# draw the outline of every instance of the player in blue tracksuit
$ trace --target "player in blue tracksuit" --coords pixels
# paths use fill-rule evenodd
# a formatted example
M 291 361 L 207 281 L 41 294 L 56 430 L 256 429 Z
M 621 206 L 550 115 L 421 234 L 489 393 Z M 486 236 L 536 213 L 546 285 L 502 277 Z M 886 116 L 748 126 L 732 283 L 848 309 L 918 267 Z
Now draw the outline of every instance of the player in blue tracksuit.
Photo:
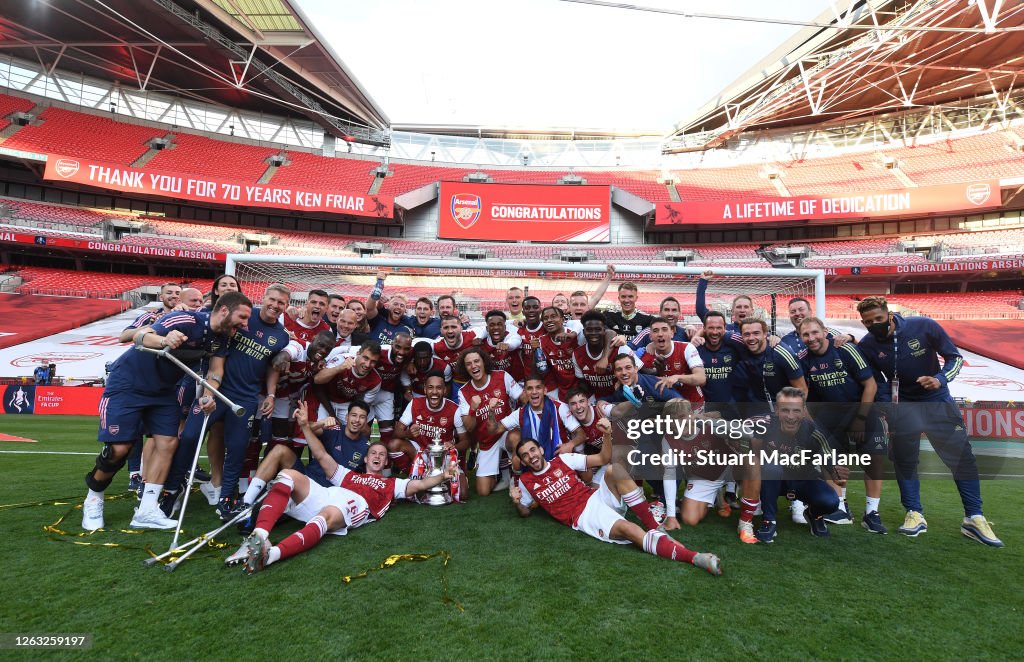
M 320 437 L 321 441 L 326 451 L 340 467 L 359 472 L 365 471 L 365 457 L 369 447 L 370 439 L 369 435 L 362 431 L 354 433 L 350 430 L 352 426 L 345 424 L 344 426 L 324 427 Z M 316 458 L 311 458 L 303 471 L 310 479 L 325 487 L 331 487 L 332 484 Z M 359 400 L 355 400 L 350 403 L 348 412 L 351 418 L 353 410 L 362 408 L 364 412 L 364 417 L 369 414 L 369 406 Z
M 173 311 L 180 301 L 181 288 L 180 284 L 169 282 L 161 286 L 159 297 L 163 308 L 145 310 L 127 327 L 121 332 L 119 340 L 124 343 L 131 342 L 138 331 L 144 327 L 148 327 L 161 317 Z M 128 464 L 130 476 L 129 490 L 138 490 L 142 487 L 141 471 L 143 444 L 143 434 L 133 446 L 128 458 Z
M 982 501 L 977 464 L 960 412 L 946 385 L 958 375 L 964 360 L 941 326 L 927 317 L 905 317 L 889 312 L 884 296 L 866 297 L 856 306 L 869 333 L 860 341 L 859 348 L 880 381 L 884 381 L 893 405 L 891 453 L 903 504 L 908 514 L 899 532 L 913 537 L 926 531 L 917 470 L 919 459 L 921 433 L 925 434 L 933 448 L 952 473 L 965 510 L 961 533 L 987 545 L 1002 546 L 982 513 Z M 945 361 L 940 368 L 939 355 Z
M 724 315 L 717 311 L 710 311 L 704 318 L 704 327 L 702 336 L 693 340 L 704 366 L 706 381 L 702 388 L 705 398 L 705 411 L 719 411 L 724 418 L 737 418 L 739 414 L 734 405 L 732 373 L 745 351 L 739 336 L 726 331 L 727 323 Z
M 764 518 L 755 535 L 760 543 L 771 543 L 776 536 L 776 518 L 778 497 L 783 494 L 805 503 L 807 507 L 806 516 L 812 534 L 821 537 L 830 536 L 823 517 L 839 508 L 839 496 L 823 478 L 827 477 L 843 484 L 848 473 L 835 466 L 826 458 L 836 446 L 828 434 L 807 417 L 804 391 L 793 387 L 785 387 L 776 394 L 776 412 L 762 422 L 766 429 L 755 433 L 755 447 L 761 450 L 761 503 Z M 788 456 L 796 461 L 787 464 L 781 456 Z M 773 463 L 771 453 L 780 454 Z M 806 451 L 812 455 L 800 455 Z
M 265 418 L 272 413 L 279 372 L 271 369 L 271 358 L 287 346 L 290 339 L 279 319 L 289 302 L 290 292 L 282 285 L 271 285 L 267 290 L 260 308 L 255 310 L 246 328 L 238 332 L 229 344 L 226 358 L 215 357 L 211 362 L 209 373 L 214 376 L 223 375 L 218 391 L 246 410 L 242 417 L 234 416 L 226 405 L 207 392 L 193 407 L 186 422 L 167 483 L 172 493 L 176 492 L 187 476 L 201 431 L 204 417 L 209 416 L 209 425 L 222 420 L 224 427 L 225 459 L 218 512 L 223 519 L 230 519 L 236 506 L 234 495 L 244 462 L 262 389 L 268 394 L 263 401 L 261 412 Z M 167 511 L 171 509 L 172 499 L 164 505 Z M 220 381 L 208 376 L 208 382 Z
M 748 416 L 770 413 L 774 395 L 787 385 L 798 388 L 806 393 L 807 389 L 802 370 L 795 356 L 779 343 L 773 347 L 769 345 L 767 324 L 761 319 L 749 318 L 740 323 L 740 333 L 746 350 L 731 375 L 734 398 L 741 408 Z
M 794 327 L 793 331 L 782 336 L 780 342 L 786 346 L 795 357 L 807 348 L 799 335 L 799 329 L 801 322 L 812 314 L 810 302 L 802 297 L 791 298 L 788 305 L 789 318 Z M 856 339 L 851 334 L 847 334 L 832 328 L 826 327 L 827 334 L 833 341 L 837 348 L 848 342 L 856 343 Z
M 809 389 L 808 401 L 812 402 L 811 413 L 817 423 L 825 428 L 843 451 L 847 450 L 848 440 L 854 444 L 858 453 L 871 455 L 871 462 L 864 467 L 865 477 L 866 506 L 862 526 L 870 532 L 884 535 L 887 531 L 881 521 L 879 510 L 885 457 L 888 451 L 887 431 L 879 410 L 874 404 L 878 390 L 872 369 L 852 342 L 836 347 L 821 319 L 815 317 L 804 317 L 798 328 L 806 348 L 798 355 Z M 839 492 L 843 502 L 843 509 L 825 517 L 831 523 L 853 523 L 846 499 L 846 487 Z
M 175 525 L 160 514 L 157 503 L 177 443 L 179 414 L 175 387 L 183 373 L 175 364 L 152 353 L 129 349 L 114 362 L 99 406 L 100 426 L 98 438 L 104 445 L 92 469 L 86 476 L 89 493 L 83 506 L 83 529 L 92 530 L 104 527 L 103 508 L 104 492 L 119 469 L 125 464 L 130 448 L 143 428 L 153 436 L 154 451 L 144 470 L 147 478 L 142 500 L 133 520 L 133 526 L 145 528 L 169 528 Z M 224 298 L 210 314 L 185 311 L 168 313 L 147 329 L 141 330 L 136 342 L 152 349 L 166 348 L 195 355 L 211 352 L 224 354 L 228 336 L 248 322 L 252 303 L 240 293 Z M 196 357 L 183 356 L 186 363 Z
M 727 324 L 727 331 L 740 333 L 740 323 L 745 319 L 753 317 L 754 313 L 753 301 L 748 295 L 737 295 L 732 302 L 731 309 L 732 321 Z M 706 307 L 706 293 L 709 282 L 713 275 L 712 270 L 707 270 L 700 277 L 696 291 L 695 307 L 697 315 L 700 319 L 704 319 L 710 310 Z
M 405 296 L 401 294 L 394 295 L 388 299 L 383 298 L 384 283 L 388 272 L 382 271 L 377 274 L 375 285 L 366 302 L 366 320 L 370 329 L 369 337 L 382 345 L 391 345 L 396 333 L 403 332 L 408 333 L 413 337 L 418 337 L 413 332 L 413 327 L 417 326 L 416 317 L 406 315 L 408 302 Z

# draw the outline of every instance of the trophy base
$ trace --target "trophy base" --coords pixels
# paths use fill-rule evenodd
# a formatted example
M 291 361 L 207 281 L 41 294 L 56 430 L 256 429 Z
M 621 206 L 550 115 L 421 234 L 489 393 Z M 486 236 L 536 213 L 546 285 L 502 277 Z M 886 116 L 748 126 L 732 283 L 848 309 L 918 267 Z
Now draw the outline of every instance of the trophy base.
M 439 493 L 428 492 L 423 502 L 428 505 L 435 506 L 447 505 L 450 501 L 446 492 L 437 492 Z

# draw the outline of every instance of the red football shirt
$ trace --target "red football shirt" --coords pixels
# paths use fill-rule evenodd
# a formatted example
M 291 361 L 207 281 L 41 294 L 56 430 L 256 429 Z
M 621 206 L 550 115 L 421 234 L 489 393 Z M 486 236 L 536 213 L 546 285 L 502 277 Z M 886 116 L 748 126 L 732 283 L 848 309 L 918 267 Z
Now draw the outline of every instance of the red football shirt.
M 542 471 L 537 473 L 527 470 L 523 471 L 519 479 L 523 494 L 522 505 L 526 506 L 535 501 L 556 520 L 568 526 L 575 525 L 595 490 L 582 482 L 578 477 L 576 472 L 586 470 L 586 455 L 572 453 L 559 455 L 548 463 Z

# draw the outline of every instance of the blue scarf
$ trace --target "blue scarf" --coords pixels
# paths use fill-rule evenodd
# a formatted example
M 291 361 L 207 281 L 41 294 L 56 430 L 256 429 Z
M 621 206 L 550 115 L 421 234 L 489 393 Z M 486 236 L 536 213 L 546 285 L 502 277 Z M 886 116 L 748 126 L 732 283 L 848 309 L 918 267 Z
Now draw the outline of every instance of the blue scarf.
M 547 460 L 554 459 L 556 450 L 561 441 L 559 433 L 557 409 L 555 403 L 550 398 L 545 397 L 541 417 L 538 425 L 534 424 L 534 413 L 529 405 L 524 406 L 520 415 L 523 439 L 534 439 L 542 449 Z

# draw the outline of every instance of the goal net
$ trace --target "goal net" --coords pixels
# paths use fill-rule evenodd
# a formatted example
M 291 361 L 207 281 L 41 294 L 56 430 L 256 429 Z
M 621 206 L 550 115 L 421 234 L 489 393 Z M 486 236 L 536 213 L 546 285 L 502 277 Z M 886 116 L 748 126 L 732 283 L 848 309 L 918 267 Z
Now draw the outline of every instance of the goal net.
M 228 255 L 227 272 L 237 277 L 244 292 L 257 302 L 269 284 L 282 283 L 291 289 L 293 304 L 304 302 L 310 290 L 319 289 L 348 298 L 366 298 L 373 287 L 377 271 L 388 271 L 384 292 L 389 295 L 401 293 L 407 297 L 411 316 L 417 298 L 426 297 L 435 303 L 440 295 L 453 295 L 460 310 L 478 322 L 489 309 L 506 309 L 506 293 L 510 287 L 528 288 L 529 295 L 537 296 L 546 307 L 559 293 L 567 297 L 582 290 L 590 298 L 607 272 L 605 264 L 526 263 L 389 258 L 350 258 L 273 255 Z M 707 289 L 706 306 L 724 313 L 729 320 L 733 298 L 742 294 L 752 298 L 756 314 L 770 324 L 775 332 L 782 335 L 792 328 L 788 319 L 788 301 L 794 297 L 806 297 L 818 316 L 824 318 L 824 272 L 820 270 L 785 269 L 716 269 Z M 618 309 L 617 288 L 624 280 L 636 283 L 638 290 L 637 309 L 656 315 L 663 298 L 670 296 L 679 300 L 683 323 L 700 323 L 695 314 L 696 291 L 703 268 L 643 265 L 615 265 L 616 275 L 598 307 L 604 309 Z

